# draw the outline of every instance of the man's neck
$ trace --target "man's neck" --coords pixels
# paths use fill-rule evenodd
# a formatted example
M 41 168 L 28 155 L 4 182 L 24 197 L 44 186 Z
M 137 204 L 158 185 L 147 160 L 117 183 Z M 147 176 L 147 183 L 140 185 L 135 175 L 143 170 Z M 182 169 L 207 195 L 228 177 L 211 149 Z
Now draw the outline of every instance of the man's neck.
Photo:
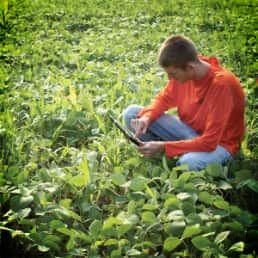
M 200 63 L 197 64 L 195 68 L 195 73 L 193 77 L 193 80 L 201 80 L 208 72 L 210 68 L 210 64 L 204 61 L 200 60 Z

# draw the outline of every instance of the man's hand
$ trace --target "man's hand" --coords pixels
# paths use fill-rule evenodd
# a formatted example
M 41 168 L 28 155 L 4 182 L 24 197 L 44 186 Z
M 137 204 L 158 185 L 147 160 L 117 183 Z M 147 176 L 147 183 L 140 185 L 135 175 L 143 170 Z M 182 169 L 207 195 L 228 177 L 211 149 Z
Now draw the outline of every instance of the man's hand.
M 141 142 L 141 144 L 138 148 L 138 149 L 144 156 L 148 157 L 152 157 L 158 154 L 160 154 L 164 152 L 165 150 L 165 142 L 159 141 L 153 141 L 149 142 Z
M 138 119 L 132 119 L 131 122 L 131 126 L 135 131 L 135 136 L 138 137 L 143 134 L 146 133 L 148 127 L 150 123 L 150 119 L 147 117 L 142 117 Z

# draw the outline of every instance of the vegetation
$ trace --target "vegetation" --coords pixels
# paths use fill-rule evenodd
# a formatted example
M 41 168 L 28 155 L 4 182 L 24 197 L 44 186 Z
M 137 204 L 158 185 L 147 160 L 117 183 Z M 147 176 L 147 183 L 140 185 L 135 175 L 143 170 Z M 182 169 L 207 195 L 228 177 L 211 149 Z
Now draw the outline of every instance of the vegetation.
M 193 1 L 181 0 L 100 0 L 33 0 L 0 0 L 0 231 L 1 251 L 5 251 L 6 257 L 216 257 L 257 257 L 258 223 L 257 197 L 258 189 L 258 145 L 257 100 L 258 90 L 256 74 L 257 66 L 255 55 L 257 51 L 255 25 L 257 8 L 252 0 L 197 0 Z M 156 62 L 158 48 L 165 38 L 172 33 L 185 35 L 193 39 L 202 54 L 218 56 L 224 66 L 235 72 L 241 80 L 247 95 L 246 121 L 248 130 L 240 152 L 234 161 L 226 167 L 212 165 L 200 172 L 188 171 L 187 167 L 175 167 L 175 160 L 143 158 L 112 125 L 107 118 L 108 111 L 120 120 L 123 108 L 134 103 L 145 105 L 166 84 L 166 76 Z

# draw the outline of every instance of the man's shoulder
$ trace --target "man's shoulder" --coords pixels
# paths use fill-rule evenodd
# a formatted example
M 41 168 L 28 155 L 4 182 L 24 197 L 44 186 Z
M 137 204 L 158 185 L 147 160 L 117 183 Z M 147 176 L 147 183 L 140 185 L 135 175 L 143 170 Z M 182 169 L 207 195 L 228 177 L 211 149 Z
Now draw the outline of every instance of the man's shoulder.
M 233 74 L 230 70 L 223 68 L 220 69 L 216 71 L 215 72 L 214 82 L 215 86 L 222 87 L 229 86 L 233 84 L 240 84 L 239 80 L 234 73 Z

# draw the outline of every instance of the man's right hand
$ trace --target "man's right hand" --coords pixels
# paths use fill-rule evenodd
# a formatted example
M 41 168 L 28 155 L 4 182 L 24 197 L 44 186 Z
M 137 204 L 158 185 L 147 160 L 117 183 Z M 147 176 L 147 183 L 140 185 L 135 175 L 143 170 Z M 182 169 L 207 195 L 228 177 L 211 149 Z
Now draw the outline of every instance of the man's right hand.
M 146 133 L 148 127 L 150 123 L 150 119 L 147 117 L 143 117 L 136 119 L 132 119 L 131 122 L 131 126 L 135 131 L 135 136 L 138 137 L 143 134 Z

